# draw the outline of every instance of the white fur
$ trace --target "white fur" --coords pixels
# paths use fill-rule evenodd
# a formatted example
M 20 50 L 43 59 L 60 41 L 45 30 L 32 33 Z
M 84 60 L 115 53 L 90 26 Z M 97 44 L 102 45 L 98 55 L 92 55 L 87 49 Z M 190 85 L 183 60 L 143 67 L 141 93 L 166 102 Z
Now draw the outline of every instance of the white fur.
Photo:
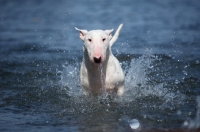
M 90 30 L 92 31 L 82 30 L 76 28 L 76 30 L 80 31 L 80 37 L 81 39 L 84 43 L 84 58 L 81 65 L 80 74 L 80 79 L 81 85 L 83 89 L 86 94 L 91 94 L 95 95 L 104 92 L 104 91 L 109 92 L 113 92 L 120 96 L 123 95 L 124 91 L 124 74 L 118 60 L 114 56 L 111 51 L 111 47 L 113 43 L 117 40 L 119 33 L 123 25 L 124 24 L 120 24 L 120 25 L 112 39 L 112 37 L 111 33 L 113 30 Z

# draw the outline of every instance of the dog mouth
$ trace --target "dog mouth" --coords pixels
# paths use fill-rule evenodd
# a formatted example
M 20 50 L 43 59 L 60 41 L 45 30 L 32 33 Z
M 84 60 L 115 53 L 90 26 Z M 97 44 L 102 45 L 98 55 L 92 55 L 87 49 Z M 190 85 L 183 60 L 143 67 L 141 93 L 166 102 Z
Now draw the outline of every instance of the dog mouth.
M 102 58 L 100 57 L 96 58 L 98 57 L 94 57 L 93 59 L 96 64 L 97 62 L 97 64 L 102 62 Z

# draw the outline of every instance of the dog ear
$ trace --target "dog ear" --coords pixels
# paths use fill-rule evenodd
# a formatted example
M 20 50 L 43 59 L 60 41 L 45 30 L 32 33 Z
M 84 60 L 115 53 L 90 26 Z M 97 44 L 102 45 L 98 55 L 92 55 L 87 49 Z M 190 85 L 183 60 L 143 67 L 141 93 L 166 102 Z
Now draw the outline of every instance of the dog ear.
M 124 24 L 120 24 L 113 37 L 110 41 L 110 45 L 111 47 L 116 40 L 117 40 L 121 29 L 123 25 Z
M 84 41 L 85 35 L 86 35 L 88 31 L 86 30 L 82 30 L 75 27 L 76 30 L 80 31 L 80 38 L 83 42 Z
M 111 32 L 115 29 L 110 29 L 112 30 L 105 30 L 105 31 L 109 36 L 109 40 L 111 40 L 112 36 Z

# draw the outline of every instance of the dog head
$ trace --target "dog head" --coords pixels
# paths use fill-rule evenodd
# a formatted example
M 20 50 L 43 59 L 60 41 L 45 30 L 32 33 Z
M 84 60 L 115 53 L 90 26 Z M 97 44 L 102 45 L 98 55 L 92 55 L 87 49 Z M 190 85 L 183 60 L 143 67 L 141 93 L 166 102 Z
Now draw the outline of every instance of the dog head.
M 80 38 L 84 43 L 84 51 L 88 56 L 90 61 L 94 63 L 100 63 L 104 62 L 109 54 L 110 50 L 110 41 L 112 37 L 111 33 L 113 30 L 114 29 L 108 30 L 104 30 L 106 31 L 100 30 L 90 30 L 92 31 L 83 30 L 76 28 L 76 30 L 80 31 Z

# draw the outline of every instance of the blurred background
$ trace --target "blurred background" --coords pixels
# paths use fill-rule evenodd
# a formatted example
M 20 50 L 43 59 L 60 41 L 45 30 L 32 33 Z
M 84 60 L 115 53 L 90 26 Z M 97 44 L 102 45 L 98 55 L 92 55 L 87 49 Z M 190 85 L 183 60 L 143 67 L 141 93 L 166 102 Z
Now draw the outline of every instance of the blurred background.
M 99 1 L 91 0 L 80 1 L 76 0 L 16 0 L 0 0 L 0 118 L 0 131 L 93 131 L 132 131 L 135 122 L 140 125 L 140 130 L 153 130 L 158 131 L 164 128 L 168 130 L 178 130 L 182 131 L 186 129 L 193 131 L 198 131 L 200 126 L 199 112 L 200 110 L 200 44 L 200 2 L 197 0 L 169 0 L 165 1 L 153 0 L 121 0 L 109 1 L 103 0 Z M 119 37 L 112 48 L 113 53 L 119 59 L 126 74 L 126 91 L 124 96 L 121 100 L 117 99 L 111 101 L 102 97 L 96 101 L 83 95 L 79 83 L 79 70 L 83 53 L 82 48 L 83 44 L 79 38 L 79 34 L 75 29 L 75 27 L 88 30 L 99 29 L 116 29 L 122 23 L 124 24 Z

